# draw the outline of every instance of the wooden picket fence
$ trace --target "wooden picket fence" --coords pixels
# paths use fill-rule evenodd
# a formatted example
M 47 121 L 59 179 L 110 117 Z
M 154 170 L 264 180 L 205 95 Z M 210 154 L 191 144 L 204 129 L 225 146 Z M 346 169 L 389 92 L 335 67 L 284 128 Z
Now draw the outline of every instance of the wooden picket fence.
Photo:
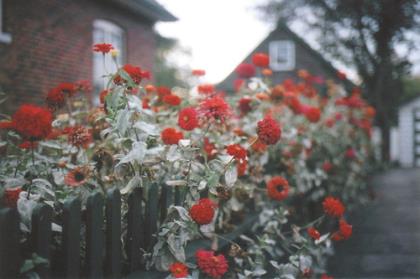
M 137 188 L 129 195 L 127 216 L 123 216 L 127 221 L 127 234 L 125 240 L 121 239 L 122 228 L 121 217 L 121 196 L 118 189 L 109 190 L 105 198 L 102 194 L 97 192 L 90 195 L 87 200 L 86 211 L 82 213 L 80 200 L 75 198 L 65 200 L 62 215 L 61 249 L 57 255 L 51 255 L 52 233 L 52 208 L 47 205 L 39 205 L 34 209 L 32 217 L 32 228 L 30 236 L 30 251 L 48 260 L 50 265 L 40 265 L 35 269 L 41 278 L 55 277 L 64 278 L 117 278 L 143 268 L 141 260 L 142 250 L 150 251 L 155 241 L 154 235 L 157 231 L 159 220 L 166 218 L 167 208 L 172 204 L 179 204 L 180 200 L 179 192 L 167 186 L 162 186 L 159 192 L 158 184 L 153 184 L 149 187 L 146 199 L 141 188 Z M 16 209 L 5 208 L 0 210 L 0 278 L 17 278 L 22 262 L 20 238 L 19 217 Z M 81 237 L 85 237 L 86 244 L 83 264 L 81 258 Z M 124 240 L 128 262 L 123 263 L 122 250 L 122 242 Z M 82 219 L 86 226 L 85 235 L 81 235 Z

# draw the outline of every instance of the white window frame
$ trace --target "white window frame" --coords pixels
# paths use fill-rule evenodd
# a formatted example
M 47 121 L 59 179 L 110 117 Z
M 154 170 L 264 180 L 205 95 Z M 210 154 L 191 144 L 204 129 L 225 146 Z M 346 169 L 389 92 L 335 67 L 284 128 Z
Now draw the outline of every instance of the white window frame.
M 11 43 L 12 39 L 12 38 L 11 34 L 4 32 L 3 25 L 3 19 L 4 15 L 3 8 L 3 0 L 0 0 L 0 43 Z
M 125 62 L 126 56 L 126 33 L 121 27 L 114 23 L 103 19 L 96 19 L 93 23 L 93 30 L 92 34 L 93 44 L 100 43 L 110 43 L 114 45 L 118 49 L 119 53 L 117 59 L 119 66 L 121 66 Z M 103 54 L 95 52 L 93 54 L 92 76 L 93 86 L 101 88 L 103 87 L 103 81 L 98 79 L 98 69 L 100 69 L 99 72 L 103 72 Z M 121 38 L 120 46 L 115 45 L 115 42 L 110 40 L 100 41 L 96 41 L 95 34 L 98 30 L 102 31 L 108 35 L 115 34 Z M 110 73 L 117 71 L 114 61 L 112 59 L 110 53 L 105 56 L 106 60 L 106 70 Z
M 276 41 L 271 41 L 269 44 L 270 68 L 275 71 L 290 71 L 295 69 L 295 63 L 296 65 L 295 56 L 295 42 L 288 40 L 280 40 Z M 285 62 L 279 62 L 279 57 L 283 56 L 282 59 Z

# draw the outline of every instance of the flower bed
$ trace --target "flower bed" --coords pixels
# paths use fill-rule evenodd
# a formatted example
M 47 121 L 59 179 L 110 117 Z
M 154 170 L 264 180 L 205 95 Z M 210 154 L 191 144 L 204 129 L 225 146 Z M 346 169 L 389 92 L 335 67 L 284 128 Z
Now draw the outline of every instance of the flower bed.
M 10 119 L 0 123 L 5 135 L 1 147 L 5 159 L 1 159 L 2 206 L 16 208 L 20 215 L 23 243 L 27 242 L 31 226 L 32 211 L 37 204 L 47 204 L 53 208 L 53 229 L 56 235 L 61 235 L 63 204 L 68 197 L 78 197 L 85 209 L 87 197 L 94 192 L 104 193 L 116 186 L 122 195 L 123 236 L 127 229 L 127 196 L 137 188 L 143 188 L 145 203 L 153 185 L 165 185 L 175 190 L 179 204 L 170 206 L 160 222 L 155 244 L 150 250 L 139 251 L 147 268 L 169 271 L 175 279 L 199 274 L 201 278 L 250 278 L 276 275 L 292 278 L 328 277 L 324 271 L 327 255 L 332 253 L 331 242 L 345 240 L 351 236 L 352 228 L 345 219 L 346 210 L 366 200 L 367 177 L 370 169 L 371 153 L 370 133 L 374 110 L 363 101 L 356 89 L 348 97 L 341 87 L 329 82 L 321 86 L 325 92 L 319 92 L 321 80 L 304 71 L 299 72 L 302 81 L 285 80 L 282 84 L 271 85 L 267 55 L 259 54 L 253 57 L 253 64 L 238 66 L 237 92 L 230 95 L 217 91 L 212 85 L 199 83 L 203 70 L 193 70 L 198 85 L 189 90 L 158 87 L 145 82 L 151 75 L 138 67 L 126 65 L 106 77 L 105 88 L 100 95 L 100 106 L 88 109 L 87 102 L 89 88 L 83 83 L 64 83 L 48 92 L 45 108 L 32 105 L 22 105 Z M 250 230 L 221 249 L 218 241 L 225 241 L 222 235 L 231 232 L 253 214 L 257 217 Z M 193 258 L 186 257 L 185 247 L 195 239 L 210 239 L 212 249 L 197 249 Z M 95 50 L 107 55 L 116 55 L 109 46 L 96 46 Z

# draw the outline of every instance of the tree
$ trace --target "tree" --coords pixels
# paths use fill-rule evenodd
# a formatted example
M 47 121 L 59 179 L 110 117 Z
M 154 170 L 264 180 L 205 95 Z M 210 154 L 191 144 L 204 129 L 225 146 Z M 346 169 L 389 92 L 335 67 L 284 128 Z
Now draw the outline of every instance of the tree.
M 157 85 L 162 85 L 170 87 L 180 86 L 181 87 L 188 87 L 188 74 L 192 71 L 189 69 L 177 64 L 175 60 L 174 62 L 173 56 L 190 56 L 189 51 L 181 47 L 176 39 L 164 37 L 158 34 L 156 36 L 156 43 L 157 47 L 155 59 L 154 77 Z
M 390 128 L 396 117 L 396 107 L 403 92 L 402 78 L 409 72 L 410 64 L 406 55 L 399 55 L 398 50 L 408 53 L 415 48 L 415 42 L 420 30 L 420 2 L 416 0 L 298 0 L 291 1 L 282 0 L 268 0 L 266 4 L 259 7 L 264 13 L 275 17 L 276 19 L 292 23 L 297 21 L 310 29 L 318 35 L 317 40 L 320 46 L 320 50 L 331 57 L 353 67 L 363 82 L 363 94 L 377 110 L 376 123 L 382 130 L 382 156 L 384 160 L 389 160 Z

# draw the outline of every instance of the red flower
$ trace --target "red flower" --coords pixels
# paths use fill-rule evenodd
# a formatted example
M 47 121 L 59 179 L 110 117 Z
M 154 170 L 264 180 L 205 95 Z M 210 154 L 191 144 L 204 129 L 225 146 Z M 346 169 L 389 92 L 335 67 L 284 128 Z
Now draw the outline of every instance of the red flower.
M 130 64 L 127 64 L 122 67 L 122 71 L 123 70 L 128 74 L 135 84 L 140 84 L 141 80 L 144 79 L 150 79 L 150 73 L 147 71 L 143 71 L 140 67 L 134 66 Z M 123 81 L 126 82 L 120 75 L 117 75 L 114 79 L 114 83 L 117 84 L 121 84 Z
M 239 104 L 239 108 L 242 114 L 247 114 L 250 110 L 251 112 L 252 108 L 250 104 L 252 100 L 252 99 L 248 97 L 244 97 L 240 99 L 238 103 Z
M 149 109 L 151 108 L 149 103 L 150 101 L 149 99 L 145 97 L 145 98 L 142 99 L 142 108 L 145 109 Z
M 46 106 L 52 110 L 57 110 L 61 108 L 65 105 L 65 96 L 63 92 L 57 87 L 52 89 L 48 92 L 48 93 L 46 97 Z
M 307 229 L 308 234 L 312 239 L 316 240 L 320 239 L 320 235 L 321 236 L 318 230 L 317 230 L 313 227 L 311 227 Z
M 181 99 L 177 96 L 172 94 L 170 94 L 163 97 L 163 102 L 169 105 L 173 106 L 177 106 L 181 103 Z
M 197 112 L 194 108 L 190 107 L 189 107 L 182 109 L 179 113 L 178 121 L 178 125 L 183 129 L 189 131 L 190 131 L 198 127 L 198 117 Z
M 95 44 L 93 47 L 93 51 L 96 52 L 103 52 L 101 53 L 105 54 L 111 51 L 113 48 L 112 44 L 102 43 L 98 44 Z
M 218 96 L 215 96 L 204 100 L 200 105 L 199 109 L 199 113 L 205 118 L 212 120 L 219 120 L 223 123 L 227 117 L 230 116 L 231 112 L 230 107 L 222 97 Z
M 347 240 L 352 234 L 352 226 L 346 222 L 342 217 L 339 222 L 339 231 L 334 233 L 331 237 L 332 239 L 332 240 L 336 241 Z
M 77 167 L 72 170 L 69 172 L 67 174 L 64 178 L 64 182 L 69 186 L 73 187 L 77 187 L 82 185 L 87 181 L 90 176 L 90 171 L 89 167 L 85 166 L 81 166 L 83 167 Z
M 263 120 L 259 121 L 257 125 L 257 132 L 259 140 L 263 143 L 269 145 L 275 144 L 280 139 L 281 135 L 281 130 L 279 124 L 270 116 L 266 116 Z
M 322 274 L 321 279 L 335 279 L 331 276 L 326 275 L 328 274 Z
M 203 148 L 206 153 L 208 158 L 211 159 L 212 159 L 217 152 L 215 145 L 216 144 L 211 143 L 207 137 L 205 138 L 204 139 L 204 143 Z
M 214 255 L 214 251 L 209 251 L 201 249 L 196 252 L 196 256 L 197 264 L 200 270 L 207 275 L 213 278 L 220 278 L 227 272 L 228 268 L 228 264 L 225 257 L 221 254 L 217 256 Z
M 176 278 L 183 278 L 188 276 L 188 268 L 185 264 L 178 262 L 176 262 L 171 265 L 169 269 L 172 274 L 173 277 Z
M 13 129 L 14 127 L 14 125 L 12 121 L 7 121 L 8 120 L 4 121 L 0 121 L 0 129 L 6 129 L 4 130 Z
M 345 153 L 345 157 L 349 159 L 354 159 L 356 156 L 355 150 L 352 148 L 348 148 Z
M 172 94 L 171 93 L 171 89 L 167 87 L 163 86 L 159 86 L 158 88 L 157 86 L 157 93 L 159 97 L 160 100 L 164 98 L 164 96 Z
M 88 80 L 78 80 L 80 81 L 76 81 L 75 84 L 76 89 L 86 93 L 92 91 L 92 85 L 90 81 Z
M 19 199 L 19 195 L 22 191 L 22 188 L 20 187 L 17 187 L 13 188 L 7 188 L 4 190 L 3 199 L 3 203 L 6 207 L 15 208 L 16 208 L 18 199 Z
M 199 202 L 195 204 L 190 208 L 189 213 L 191 217 L 197 224 L 201 225 L 210 224 L 213 219 L 215 211 L 214 210 L 216 206 L 216 204 L 209 199 L 208 198 L 204 198 L 197 201 Z
M 272 179 L 267 182 L 267 193 L 269 197 L 275 200 L 279 201 L 283 200 L 288 196 L 289 190 L 289 186 L 288 181 L 284 178 L 280 176 L 274 176 Z
M 265 68 L 269 66 L 269 56 L 265 53 L 255 53 L 252 58 L 252 62 L 255 66 L 263 68 Z
M 163 142 L 168 145 L 177 144 L 178 144 L 179 140 L 183 139 L 183 135 L 182 132 L 175 130 L 177 129 L 171 128 L 165 128 L 161 133 L 161 137 Z
M 214 86 L 211 84 L 200 84 L 202 85 L 198 85 L 197 89 L 200 94 L 210 94 L 214 92 L 215 90 Z
M 52 128 L 51 124 L 53 119 L 52 115 L 50 111 L 44 108 L 33 105 L 22 105 L 15 113 L 12 118 L 13 125 L 13 129 L 18 133 L 25 139 L 31 141 L 35 141 L 45 139 L 50 133 Z
M 206 70 L 200 69 L 193 69 L 192 71 L 192 75 L 197 76 L 204 76 L 206 72 L 204 71 Z
M 68 134 L 68 142 L 73 145 L 77 147 L 82 147 L 86 149 L 88 146 L 92 141 L 93 140 L 92 135 L 89 129 L 85 127 L 78 125 L 80 126 L 68 127 L 65 129 L 65 133 Z
M 24 141 L 23 143 L 19 144 L 19 148 L 28 150 L 33 149 L 34 149 L 38 146 L 38 142 L 28 141 Z
M 77 89 L 74 83 L 64 82 L 60 84 L 55 88 L 58 90 L 65 94 L 66 94 L 71 97 L 76 93 Z
M 310 122 L 315 123 L 319 121 L 321 114 L 319 108 L 313 107 L 307 107 L 304 112 L 305 116 Z
M 323 170 L 328 173 L 329 172 L 332 170 L 333 166 L 331 162 L 327 161 L 325 161 L 322 166 Z
M 323 204 L 324 212 L 329 215 L 333 217 L 340 217 L 344 214 L 345 208 L 341 201 L 331 196 L 329 196 L 324 199 Z
M 254 65 L 245 63 L 243 63 L 237 66 L 239 67 L 236 68 L 236 72 L 240 78 L 250 78 L 254 76 L 256 71 Z
M 242 160 L 246 159 L 247 154 L 247 150 L 240 145 L 238 144 L 231 144 L 226 147 L 227 153 L 232 156 L 236 159 L 238 160 Z
M 106 90 L 102 90 L 99 95 L 100 103 L 103 104 L 105 103 L 106 96 L 110 93 L 110 91 L 105 89 Z

